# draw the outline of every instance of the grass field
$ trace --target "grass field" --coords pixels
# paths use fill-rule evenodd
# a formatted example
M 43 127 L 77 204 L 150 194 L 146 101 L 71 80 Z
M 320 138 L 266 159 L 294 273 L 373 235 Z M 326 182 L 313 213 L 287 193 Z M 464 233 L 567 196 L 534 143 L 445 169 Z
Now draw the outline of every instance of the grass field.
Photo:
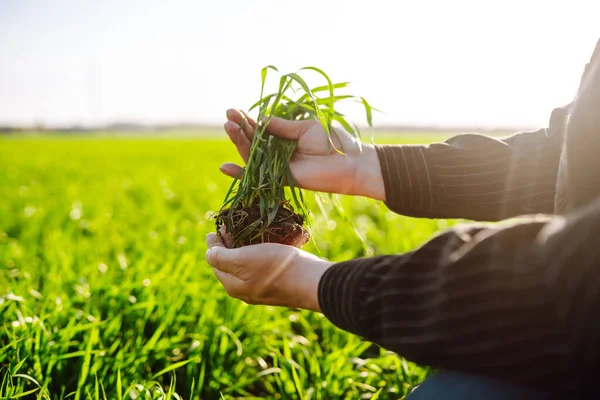
M 0 399 L 25 398 L 54 399 L 212 399 L 265 398 L 288 399 L 400 399 L 426 376 L 428 371 L 334 327 L 323 316 L 298 310 L 248 305 L 228 297 L 204 260 L 206 234 L 214 230 L 211 213 L 218 210 L 231 180 L 217 172 L 221 161 L 238 161 L 233 147 L 226 140 L 189 138 L 167 139 L 64 137 L 0 138 Z M 339 215 L 328 205 L 328 218 L 320 215 L 311 200 L 311 209 L 316 212 L 312 232 L 316 241 L 305 248 L 335 261 L 364 255 L 402 252 L 414 248 L 453 221 L 416 220 L 393 214 L 380 204 L 365 199 L 341 198 L 347 215 Z M 410 137 L 410 141 L 429 141 L 430 137 Z M 361 244 L 356 232 L 363 234 L 366 245 Z

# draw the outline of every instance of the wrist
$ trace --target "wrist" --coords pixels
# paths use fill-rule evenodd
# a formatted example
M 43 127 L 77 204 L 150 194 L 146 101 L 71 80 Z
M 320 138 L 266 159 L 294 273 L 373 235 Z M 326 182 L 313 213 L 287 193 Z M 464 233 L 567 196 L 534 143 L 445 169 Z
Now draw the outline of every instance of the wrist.
M 368 144 L 364 144 L 361 152 L 358 153 L 356 160 L 356 168 L 354 189 L 351 194 L 371 198 L 376 200 L 385 201 L 385 189 L 382 175 L 380 162 L 374 145 Z
M 314 260 L 310 259 L 300 265 L 297 272 L 297 275 L 292 283 L 293 287 L 293 295 L 295 308 L 305 309 L 310 311 L 321 312 L 318 296 L 318 289 L 320 280 L 327 269 L 331 267 L 334 263 L 315 258 Z

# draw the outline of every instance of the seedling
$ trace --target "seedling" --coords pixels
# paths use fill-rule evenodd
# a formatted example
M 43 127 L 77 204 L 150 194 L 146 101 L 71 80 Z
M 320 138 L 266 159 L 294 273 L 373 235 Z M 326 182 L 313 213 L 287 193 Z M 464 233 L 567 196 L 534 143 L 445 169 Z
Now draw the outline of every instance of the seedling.
M 280 77 L 278 89 L 275 93 L 264 95 L 265 83 L 269 69 L 278 72 L 274 66 L 267 66 L 261 70 L 261 89 L 260 98 L 248 111 L 259 110 L 246 166 L 232 182 L 216 220 L 217 232 L 228 247 L 240 247 L 251 244 L 271 242 L 301 247 L 309 240 L 310 235 L 305 225 L 311 225 L 302 190 L 298 186 L 291 172 L 289 163 L 298 142 L 270 135 L 267 129 L 270 120 L 275 117 L 291 120 L 318 120 L 323 127 L 329 151 L 344 154 L 343 146 L 336 146 L 332 136 L 339 135 L 332 124 L 338 123 L 355 138 L 360 149 L 361 143 L 361 132 L 357 126 L 335 108 L 340 101 L 358 101 L 365 108 L 368 125 L 372 126 L 372 108 L 364 98 L 350 95 L 336 95 L 335 90 L 347 87 L 349 82 L 335 83 L 320 69 L 313 67 L 305 67 L 296 72 L 285 74 Z M 311 72 L 324 79 L 326 84 L 310 88 L 300 73 Z

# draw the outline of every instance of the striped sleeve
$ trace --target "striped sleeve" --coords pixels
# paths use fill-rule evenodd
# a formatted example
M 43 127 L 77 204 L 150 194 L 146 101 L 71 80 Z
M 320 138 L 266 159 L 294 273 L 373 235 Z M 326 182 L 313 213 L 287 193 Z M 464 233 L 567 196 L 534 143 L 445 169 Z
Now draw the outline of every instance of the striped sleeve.
M 442 233 L 411 253 L 352 260 L 335 264 L 322 275 L 318 290 L 320 307 L 327 318 L 340 328 L 358 335 L 419 364 L 490 376 L 550 390 L 582 393 L 595 385 L 600 367 L 600 248 L 597 244 L 600 233 L 600 200 L 571 217 L 551 217 L 530 216 L 529 220 L 508 226 L 487 227 L 481 224 L 465 225 Z
M 461 218 L 484 221 L 495 221 L 523 214 L 552 213 L 563 137 L 562 133 L 567 115 L 566 109 L 560 108 L 553 111 L 549 128 L 533 132 L 518 133 L 502 140 L 479 134 L 464 134 L 453 137 L 444 142 L 427 145 L 376 145 L 385 187 L 386 204 L 391 210 L 407 216 L 437 218 Z

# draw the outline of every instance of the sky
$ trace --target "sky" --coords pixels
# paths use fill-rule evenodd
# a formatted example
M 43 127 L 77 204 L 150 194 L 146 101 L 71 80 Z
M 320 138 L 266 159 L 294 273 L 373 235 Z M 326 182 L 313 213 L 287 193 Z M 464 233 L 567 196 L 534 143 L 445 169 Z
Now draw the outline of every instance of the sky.
M 546 1 L 384 0 L 260 0 L 196 1 L 108 0 L 97 2 L 77 0 L 0 0 L 0 124 L 100 125 L 117 121 L 148 123 L 223 123 L 226 108 L 246 109 L 260 97 L 260 69 L 270 63 L 286 74 L 310 65 L 323 69 L 335 81 L 351 81 L 349 93 L 362 96 L 383 112 L 375 115 L 374 125 L 403 124 L 501 126 L 546 126 L 552 108 L 572 101 L 582 72 L 600 35 L 600 25 L 597 20 L 600 3 L 594 0 Z M 344 112 L 359 125 L 366 121 L 359 108 L 350 107 Z M 268 82 L 278 80 L 274 74 Z

